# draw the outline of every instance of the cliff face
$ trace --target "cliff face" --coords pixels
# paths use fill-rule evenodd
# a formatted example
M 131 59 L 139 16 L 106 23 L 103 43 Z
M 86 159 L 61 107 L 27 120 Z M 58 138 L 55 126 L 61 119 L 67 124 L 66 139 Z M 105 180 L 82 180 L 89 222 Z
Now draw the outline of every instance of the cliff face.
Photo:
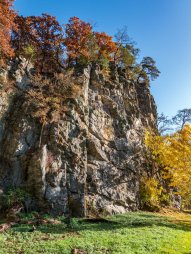
M 65 110 L 58 120 L 54 120 L 42 128 L 36 121 L 27 114 L 22 95 L 30 86 L 27 77 L 30 67 L 22 60 L 16 67 L 11 70 L 16 79 L 17 93 L 13 96 L 7 91 L 1 93 L 0 104 L 0 187 L 3 192 L 12 187 L 22 187 L 32 195 L 26 201 L 26 206 L 30 209 L 47 209 L 57 214 L 69 213 L 75 216 L 82 216 L 96 212 L 113 213 L 120 213 L 131 210 L 136 210 L 139 206 L 139 178 L 143 156 L 143 132 L 145 127 L 155 127 L 156 107 L 148 88 L 142 84 L 137 84 L 130 80 L 122 70 L 113 68 L 109 77 L 105 77 L 97 66 L 85 69 L 81 77 L 80 92 L 75 98 L 67 99 L 64 104 Z

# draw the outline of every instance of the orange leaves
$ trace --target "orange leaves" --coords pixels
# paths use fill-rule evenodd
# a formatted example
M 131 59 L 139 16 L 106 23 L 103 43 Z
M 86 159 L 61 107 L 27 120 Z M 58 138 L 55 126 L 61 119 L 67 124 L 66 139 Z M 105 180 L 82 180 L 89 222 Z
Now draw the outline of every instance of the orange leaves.
M 27 17 L 19 16 L 12 10 L 12 5 L 14 0 L 1 0 L 0 5 L 0 54 L 2 59 L 13 56 L 15 51 L 17 56 L 21 55 L 27 58 L 28 60 L 33 61 L 36 70 L 40 72 L 60 72 L 66 65 L 85 64 L 96 62 L 103 66 L 108 64 L 108 62 L 114 59 L 114 56 L 118 50 L 118 46 L 117 43 L 113 42 L 112 37 L 103 32 L 94 32 L 91 24 L 81 20 L 77 17 L 70 18 L 68 24 L 66 24 L 65 29 L 59 24 L 55 17 L 47 14 L 43 14 L 40 16 L 31 16 Z M 13 49 L 11 46 L 12 43 Z
M 32 61 L 37 71 L 41 73 L 46 72 L 54 73 L 55 72 L 59 72 L 67 65 L 84 64 L 88 64 L 92 62 L 96 62 L 102 65 L 103 68 L 108 65 L 109 61 L 114 60 L 120 46 L 112 40 L 112 37 L 103 32 L 94 32 L 92 26 L 89 22 L 82 21 L 77 17 L 70 18 L 68 24 L 66 24 L 65 29 L 59 24 L 55 17 L 47 14 L 43 14 L 40 16 L 28 16 L 30 17 L 17 16 L 12 7 L 14 0 L 0 0 L 0 54 L 1 60 L 5 61 L 6 58 L 13 57 L 15 52 L 17 56 L 22 55 L 30 61 Z
M 11 31 L 13 28 L 16 29 L 16 25 L 14 23 L 14 19 L 16 15 L 16 13 L 12 10 L 13 0 L 1 0 L 0 3 L 0 50 L 1 64 L 4 64 L 4 60 L 9 57 L 12 57 L 14 54 L 14 52 L 11 46 L 10 39 L 10 35 Z
M 73 18 L 70 18 L 69 22 L 66 26 L 66 33 L 65 44 L 67 48 L 67 53 L 69 57 L 69 58 L 76 59 L 81 56 L 87 57 L 88 59 L 89 53 L 89 46 L 88 48 L 89 43 L 92 33 L 92 27 L 90 24 L 83 21 L 76 17 L 71 17 Z
M 111 60 L 111 55 L 117 51 L 117 47 L 116 43 L 112 41 L 112 36 L 108 36 L 105 32 L 98 33 L 100 32 L 94 32 L 95 36 L 98 47 L 98 59 L 100 56 L 104 56 L 106 59 Z
M 15 20 L 19 30 L 13 32 L 12 38 L 12 42 L 15 49 L 18 55 L 23 54 L 26 47 L 30 46 L 35 49 L 36 53 L 36 58 L 35 64 L 38 70 L 43 71 L 55 71 L 59 69 L 59 58 L 63 52 L 62 46 L 63 38 L 62 32 L 62 28 L 56 19 L 56 18 L 47 14 L 43 14 L 40 16 L 32 16 L 26 17 L 18 16 Z
M 112 54 L 117 50 L 117 46 L 116 43 L 112 41 L 112 37 L 103 32 L 101 33 L 97 32 L 93 32 L 91 24 L 83 21 L 76 17 L 74 17 L 69 20 L 69 22 L 66 26 L 66 33 L 65 44 L 67 49 L 67 53 L 69 58 L 76 61 L 81 57 L 86 58 L 87 61 L 92 61 L 100 59 L 102 57 L 106 58 L 107 60 L 111 60 Z

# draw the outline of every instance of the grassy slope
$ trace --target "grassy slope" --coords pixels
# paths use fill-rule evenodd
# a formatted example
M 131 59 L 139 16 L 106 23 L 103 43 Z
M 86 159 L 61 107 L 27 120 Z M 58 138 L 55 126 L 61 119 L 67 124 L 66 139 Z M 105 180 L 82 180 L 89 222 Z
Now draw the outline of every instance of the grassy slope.
M 78 249 L 85 252 L 75 252 L 80 253 L 96 254 L 100 253 L 131 254 L 138 253 L 142 254 L 173 253 L 191 254 L 191 215 L 178 213 L 158 214 L 140 212 L 138 213 L 129 213 L 124 215 L 120 215 L 106 218 L 112 222 L 97 222 L 99 223 L 88 222 L 81 219 L 77 220 L 78 219 L 73 220 L 73 230 L 69 230 L 64 223 L 58 225 L 40 226 L 33 232 L 29 232 L 31 225 L 20 225 L 13 228 L 6 233 L 0 235 L 0 254 L 10 254 L 45 253 L 52 254 L 57 253 L 68 254 L 73 253 L 74 248 Z

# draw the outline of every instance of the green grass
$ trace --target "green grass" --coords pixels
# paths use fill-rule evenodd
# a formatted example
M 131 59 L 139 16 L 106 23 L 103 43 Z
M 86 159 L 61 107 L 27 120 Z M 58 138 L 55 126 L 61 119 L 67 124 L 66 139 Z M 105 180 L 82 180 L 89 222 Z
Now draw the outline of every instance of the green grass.
M 191 220 L 191 215 L 185 213 L 183 219 L 177 219 L 174 217 L 167 217 L 149 213 L 140 212 L 138 213 L 130 213 L 122 215 L 107 217 L 108 221 L 96 222 L 87 222 L 87 220 L 79 219 L 73 219 L 73 230 L 67 228 L 66 224 L 62 223 L 57 225 L 44 225 L 38 226 L 34 232 L 29 232 L 32 226 L 24 224 L 16 226 L 7 232 L 0 235 L 0 254 L 26 254 L 30 253 L 67 254 L 71 254 L 74 248 L 81 250 L 81 253 L 96 254 L 136 254 L 168 254 L 176 254 L 180 253 L 185 254 L 191 254 L 191 228 L 189 223 Z

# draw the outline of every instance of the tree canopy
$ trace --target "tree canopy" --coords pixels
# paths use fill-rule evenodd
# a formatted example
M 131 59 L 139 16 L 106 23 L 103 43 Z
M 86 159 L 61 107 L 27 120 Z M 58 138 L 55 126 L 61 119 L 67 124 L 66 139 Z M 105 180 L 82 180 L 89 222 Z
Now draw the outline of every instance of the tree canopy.
M 14 51 L 12 47 L 11 46 L 11 36 L 10 36 L 12 29 L 15 29 L 16 31 L 16 25 L 14 21 L 15 18 L 17 14 L 16 13 L 13 9 L 12 10 L 14 0 L 1 0 L 0 3 L 0 62 L 1 60 L 0 64 L 4 66 L 5 62 L 6 59 L 14 56 Z
M 95 63 L 100 64 L 103 68 L 107 69 L 110 62 L 114 63 L 116 67 L 124 68 L 128 72 L 133 72 L 138 81 L 142 78 L 148 81 L 149 77 L 152 80 L 158 77 L 159 73 L 154 60 L 149 57 L 145 57 L 139 64 L 135 61 L 139 50 L 134 47 L 134 43 L 129 38 L 126 27 L 119 29 L 114 38 L 106 33 L 95 31 L 90 23 L 82 20 L 77 17 L 71 17 L 66 25 L 60 25 L 55 17 L 45 13 L 39 16 L 31 16 L 25 17 L 17 15 L 13 8 L 12 9 L 14 0 L 2 0 L 0 3 L 0 53 L 1 61 L 5 63 L 5 60 L 14 56 L 23 56 L 33 63 L 36 71 L 39 73 L 58 73 L 62 72 L 64 68 Z
M 151 154 L 152 160 L 156 162 L 157 167 L 159 167 L 161 176 L 168 184 L 169 188 L 172 188 L 176 190 L 176 193 L 180 194 L 185 202 L 190 201 L 191 195 L 191 177 L 190 179 L 191 171 L 191 125 L 186 123 L 182 129 L 174 133 L 167 135 L 161 136 L 157 135 L 153 132 L 149 131 L 146 132 L 145 143 Z
M 47 14 L 43 14 L 40 16 L 30 16 L 28 17 L 18 16 L 14 19 L 18 29 L 13 31 L 12 36 L 12 41 L 13 47 L 17 55 L 22 55 L 26 56 L 27 49 L 31 48 L 31 54 L 33 53 L 35 65 L 40 71 L 51 71 L 58 70 L 60 64 L 62 60 L 63 47 L 62 45 L 63 41 L 62 32 L 62 28 L 58 22 L 55 17 Z

